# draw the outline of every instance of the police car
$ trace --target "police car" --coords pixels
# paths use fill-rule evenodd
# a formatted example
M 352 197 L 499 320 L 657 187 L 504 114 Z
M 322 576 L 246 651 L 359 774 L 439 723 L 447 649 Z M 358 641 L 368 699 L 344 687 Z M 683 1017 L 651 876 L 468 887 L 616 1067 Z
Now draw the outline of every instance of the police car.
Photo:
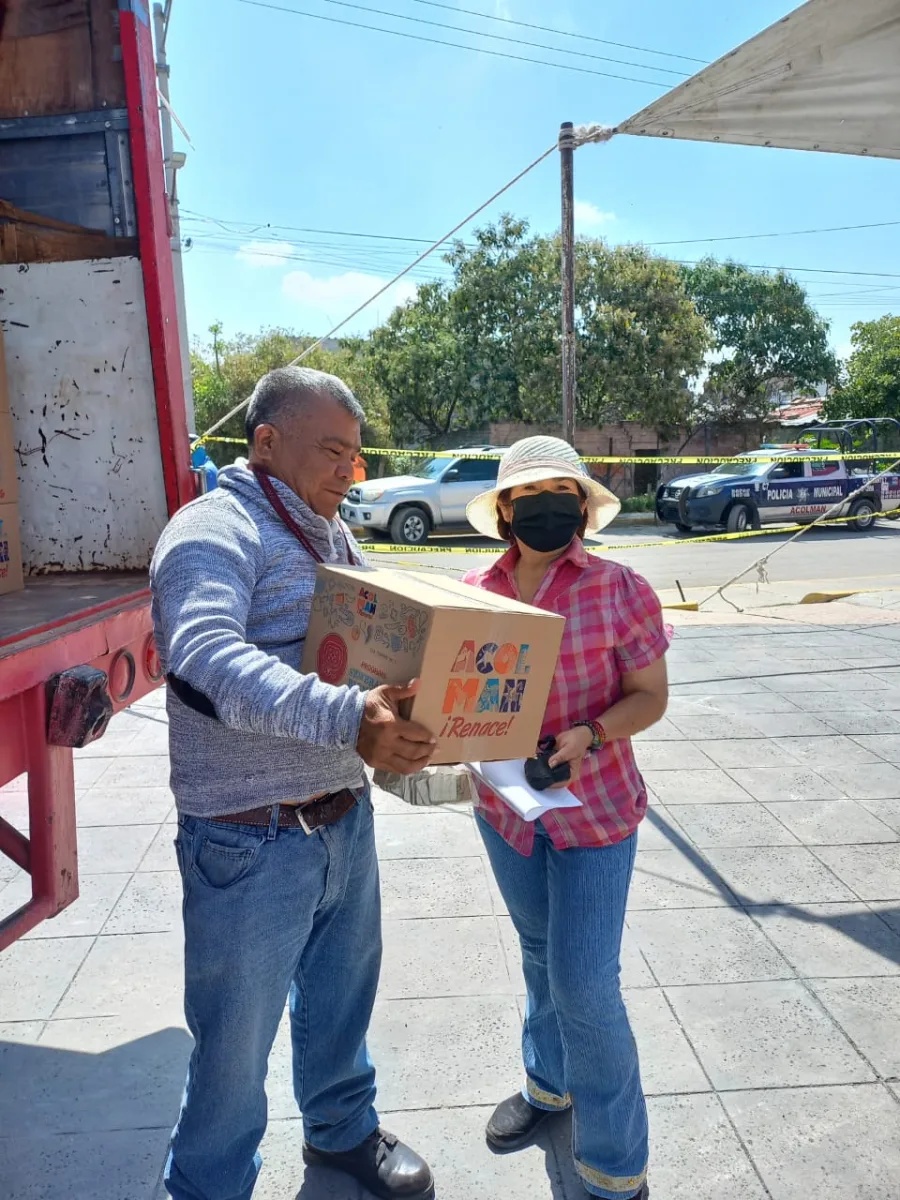
M 774 523 L 810 523 L 861 487 L 873 476 L 846 465 L 838 451 L 824 452 L 805 445 L 767 445 L 756 451 L 738 456 L 747 464 L 722 464 L 711 471 L 675 479 L 657 489 L 656 512 L 660 522 L 673 523 L 682 532 L 690 532 L 696 526 L 712 526 L 736 533 Z M 847 523 L 851 529 L 863 531 L 872 527 L 880 514 L 900 513 L 900 475 L 889 475 L 874 481 L 852 501 L 848 501 L 830 515 L 855 518 Z M 776 463 L 764 460 L 776 455 L 797 455 L 795 460 Z

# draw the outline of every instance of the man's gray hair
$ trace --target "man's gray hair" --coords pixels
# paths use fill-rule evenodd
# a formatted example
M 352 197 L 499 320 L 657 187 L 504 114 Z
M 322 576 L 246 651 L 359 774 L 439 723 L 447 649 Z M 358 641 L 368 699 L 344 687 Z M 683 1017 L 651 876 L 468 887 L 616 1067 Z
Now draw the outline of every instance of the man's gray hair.
M 364 421 L 364 411 L 351 390 L 342 380 L 331 374 L 305 367 L 290 366 L 275 369 L 262 376 L 255 386 L 246 414 L 245 427 L 248 444 L 252 445 L 255 431 L 262 424 L 277 425 L 299 413 L 311 398 L 326 397 L 335 401 L 360 423 Z

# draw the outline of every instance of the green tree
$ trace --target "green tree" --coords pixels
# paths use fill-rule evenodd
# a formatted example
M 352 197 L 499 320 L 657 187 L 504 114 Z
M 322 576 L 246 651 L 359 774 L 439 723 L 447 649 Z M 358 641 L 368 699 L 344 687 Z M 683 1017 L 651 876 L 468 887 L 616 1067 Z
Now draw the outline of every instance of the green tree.
M 837 362 L 827 343 L 829 325 L 810 304 L 803 287 L 783 271 L 769 272 L 755 270 L 731 261 L 722 263 L 709 258 L 682 270 L 687 292 L 712 331 L 714 361 L 710 364 L 705 392 L 699 404 L 707 416 L 725 424 L 765 423 L 774 392 L 811 387 L 821 382 L 832 383 L 837 376 Z
M 891 417 L 900 420 L 900 318 L 889 314 L 875 320 L 853 324 L 851 337 L 853 349 L 846 365 L 846 371 L 840 385 L 829 397 L 825 407 L 827 419 Z

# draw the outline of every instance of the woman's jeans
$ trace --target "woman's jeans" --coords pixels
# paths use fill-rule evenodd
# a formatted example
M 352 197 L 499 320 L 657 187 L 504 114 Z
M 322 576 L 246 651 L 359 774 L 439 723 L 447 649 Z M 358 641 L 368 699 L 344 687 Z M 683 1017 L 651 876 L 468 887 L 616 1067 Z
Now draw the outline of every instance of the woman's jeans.
M 289 996 L 294 1095 L 302 1112 L 305 1138 L 324 1151 L 345 1151 L 363 1142 L 376 1127 L 375 1073 L 364 1042 L 376 992 L 381 958 L 380 900 L 372 808 L 366 791 L 357 805 L 339 821 L 306 834 L 301 828 L 255 827 L 181 816 L 176 844 L 184 891 L 186 1019 L 195 1040 L 183 1101 L 166 1170 L 166 1186 L 175 1200 L 249 1200 L 261 1164 L 258 1148 L 267 1124 L 266 1074 L 269 1054 Z
M 647 1116 L 640 1079 L 637 1051 L 620 991 L 619 962 L 627 895 L 636 853 L 636 834 L 613 846 L 556 850 L 542 825 L 537 822 L 532 856 L 526 857 L 513 850 L 479 814 L 478 824 L 500 889 L 520 939 L 527 996 L 522 1046 L 526 1078 L 524 1094 L 533 1105 L 549 1110 L 573 1107 L 573 1149 L 576 1167 L 589 1193 L 614 1200 L 622 1200 L 638 1192 L 646 1175 L 648 1152 Z

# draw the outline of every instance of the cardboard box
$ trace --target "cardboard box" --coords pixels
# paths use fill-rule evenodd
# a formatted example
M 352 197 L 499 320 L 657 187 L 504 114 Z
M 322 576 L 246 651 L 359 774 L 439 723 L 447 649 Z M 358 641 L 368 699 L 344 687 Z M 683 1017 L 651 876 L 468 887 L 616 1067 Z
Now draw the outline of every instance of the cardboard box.
M 402 684 L 419 677 L 421 688 L 403 714 L 423 724 L 439 739 L 434 764 L 515 759 L 534 755 L 565 626 L 564 618 L 446 578 L 390 569 L 320 565 L 301 668 L 332 684 L 355 684 L 366 690 L 384 684 Z
M 24 588 L 18 509 L 16 504 L 0 504 L 0 595 L 18 591 Z
M 15 503 L 18 499 L 18 488 L 17 463 L 14 446 L 12 420 L 10 412 L 0 408 L 0 505 Z

